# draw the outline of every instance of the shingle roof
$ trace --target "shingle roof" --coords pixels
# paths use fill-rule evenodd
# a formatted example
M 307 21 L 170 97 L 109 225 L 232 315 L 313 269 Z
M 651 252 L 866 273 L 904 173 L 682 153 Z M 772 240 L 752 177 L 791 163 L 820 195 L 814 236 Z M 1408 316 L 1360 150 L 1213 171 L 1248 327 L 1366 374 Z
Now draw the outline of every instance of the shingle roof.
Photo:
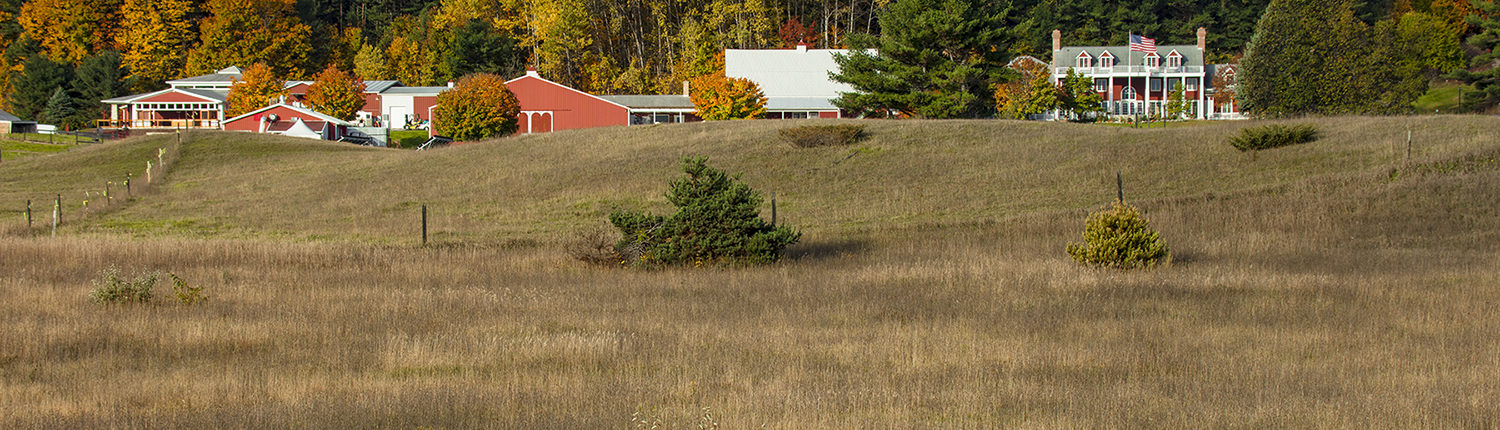
M 0 121 L 11 122 L 30 122 L 28 121 L 23 121 L 18 117 L 2 110 L 0 110 Z
M 1065 47 L 1053 53 L 1054 65 L 1058 67 L 1065 67 L 1075 64 L 1074 60 L 1082 53 L 1086 52 L 1094 59 L 1100 58 L 1107 51 L 1115 60 L 1115 65 L 1120 66 L 1132 65 L 1137 66 L 1144 66 L 1147 53 L 1130 51 L 1129 46 L 1087 46 L 1085 47 Z M 1204 54 L 1196 45 L 1157 45 L 1157 53 L 1162 59 L 1162 65 L 1166 64 L 1165 58 L 1175 49 L 1183 58 L 1182 66 L 1204 66 Z

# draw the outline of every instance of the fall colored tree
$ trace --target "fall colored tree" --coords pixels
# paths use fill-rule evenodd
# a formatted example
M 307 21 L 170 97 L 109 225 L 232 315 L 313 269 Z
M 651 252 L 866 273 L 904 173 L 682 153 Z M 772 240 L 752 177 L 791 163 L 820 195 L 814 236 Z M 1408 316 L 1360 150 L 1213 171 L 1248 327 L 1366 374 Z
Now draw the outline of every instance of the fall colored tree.
M 433 119 L 436 133 L 463 141 L 471 141 L 514 133 L 518 128 L 519 102 L 505 84 L 506 79 L 496 74 L 480 73 L 461 78 L 452 89 L 443 92 L 438 95 Z
M 241 78 L 234 79 L 230 88 L 227 101 L 229 105 L 226 111 L 226 115 L 233 117 L 276 103 L 287 95 L 285 81 L 277 76 L 271 67 L 263 63 L 256 63 L 242 70 Z
M 192 17 L 195 13 L 194 2 L 189 0 L 125 0 L 121 9 L 122 23 L 117 42 L 122 48 L 123 62 L 141 91 L 159 88 L 164 81 L 182 77 L 187 63 L 187 53 L 196 36 L 193 32 L 194 22 Z
M 1462 36 L 1468 33 L 1471 27 L 1468 22 L 1468 17 L 1472 15 L 1478 16 L 1479 11 L 1470 0 L 1433 0 L 1431 6 L 1431 15 L 1443 20 L 1457 35 Z
M 594 42 L 587 8 L 582 0 L 531 0 L 530 5 L 531 27 L 535 43 L 533 53 L 536 68 L 549 79 L 590 92 L 593 85 L 589 82 L 586 69 L 588 60 L 598 60 L 587 55 Z
M 22 4 L 17 20 L 25 30 L 25 35 L 38 42 L 51 57 L 61 62 L 75 65 L 96 50 L 114 47 L 116 26 L 118 22 L 119 0 L 36 0 Z
M 423 47 L 419 41 L 410 40 L 403 36 L 397 36 L 387 49 L 386 57 L 387 63 L 386 69 L 393 78 L 407 85 L 416 86 L 433 85 L 438 82 L 436 64 L 433 53 Z
M 344 120 L 353 120 L 365 104 L 363 82 L 357 77 L 336 67 L 330 66 L 319 74 L 312 85 L 308 87 L 307 100 L 313 110 Z
M 359 76 L 369 79 L 376 80 L 388 80 L 393 78 L 386 67 L 387 59 L 384 51 L 376 47 L 367 44 L 362 46 L 354 58 L 354 73 Z
M 223 67 L 257 63 L 267 64 L 278 74 L 289 76 L 308 76 L 311 29 L 297 17 L 294 0 L 265 0 L 255 1 L 233 0 L 207 0 L 203 9 L 213 14 L 200 22 L 200 43 L 189 55 L 187 64 L 188 74 L 210 73 Z
M 704 75 L 692 81 L 690 88 L 690 98 L 694 105 L 696 115 L 707 121 L 747 119 L 757 118 L 765 114 L 767 99 L 757 84 L 745 78 L 728 78 L 722 75 Z
M 820 35 L 817 29 L 812 25 L 803 25 L 797 17 L 793 16 L 786 21 L 777 32 L 781 42 L 781 47 L 789 49 L 797 47 L 800 44 L 805 44 L 809 46 L 815 46 L 819 39 Z
M 1025 119 L 1029 114 L 1046 112 L 1050 108 L 1035 112 L 1027 108 L 1033 101 L 1033 88 L 1039 88 L 1046 90 L 1051 87 L 1047 64 L 1032 57 L 1022 57 L 1012 61 L 1008 66 L 1017 74 L 1018 78 L 996 85 L 994 94 L 997 110 L 1001 118 L 1016 119 Z M 1055 96 L 1049 99 L 1055 102 Z M 1042 103 L 1051 103 L 1043 99 Z

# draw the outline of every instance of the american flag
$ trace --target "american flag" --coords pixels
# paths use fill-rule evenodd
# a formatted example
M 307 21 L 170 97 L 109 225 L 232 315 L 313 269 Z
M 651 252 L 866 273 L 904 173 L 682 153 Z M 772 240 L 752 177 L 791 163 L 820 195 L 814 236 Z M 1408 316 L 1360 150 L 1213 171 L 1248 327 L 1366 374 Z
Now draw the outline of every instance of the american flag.
M 1130 41 L 1129 45 L 1130 51 L 1147 52 L 1152 52 L 1156 51 L 1155 39 L 1133 34 L 1130 37 Z

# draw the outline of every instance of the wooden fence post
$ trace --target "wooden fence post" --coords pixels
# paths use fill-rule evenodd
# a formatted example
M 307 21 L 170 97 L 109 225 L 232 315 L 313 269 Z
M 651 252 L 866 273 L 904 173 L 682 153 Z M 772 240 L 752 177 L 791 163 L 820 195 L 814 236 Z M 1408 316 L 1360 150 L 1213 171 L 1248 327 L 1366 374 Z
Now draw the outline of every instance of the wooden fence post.
M 147 183 L 150 184 L 152 183 L 152 163 L 148 160 L 146 163 L 146 168 L 145 172 L 147 176 Z
M 53 215 L 51 232 L 51 236 L 55 238 L 57 228 L 60 222 L 61 213 L 60 198 L 60 194 L 58 194 L 55 199 Z
M 1117 198 L 1119 203 L 1124 203 L 1123 196 L 1123 187 L 1122 172 L 1117 170 Z
M 771 226 L 774 228 L 777 224 L 777 208 L 776 193 L 773 192 L 771 195 Z
M 108 181 L 107 180 L 105 193 L 106 201 L 107 205 L 112 205 L 112 201 L 111 188 L 112 182 Z
M 125 180 L 125 185 L 127 189 L 127 200 L 131 197 L 133 193 L 131 187 L 131 176 L 129 172 L 126 172 L 125 175 L 126 179 Z
M 28 230 L 31 229 L 33 224 L 32 219 L 32 202 L 29 198 L 26 202 L 26 208 L 25 213 L 27 224 Z
M 422 209 L 421 215 L 422 243 L 423 246 L 426 246 L 428 242 L 428 214 L 427 205 L 423 204 L 421 209 Z

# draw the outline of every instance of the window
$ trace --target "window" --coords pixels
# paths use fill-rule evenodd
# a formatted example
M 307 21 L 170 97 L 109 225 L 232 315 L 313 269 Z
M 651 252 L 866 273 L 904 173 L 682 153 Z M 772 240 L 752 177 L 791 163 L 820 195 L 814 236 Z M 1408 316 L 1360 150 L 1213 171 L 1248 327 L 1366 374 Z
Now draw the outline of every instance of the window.
M 1108 91 L 1109 87 L 1109 79 L 1101 78 L 1095 78 L 1094 81 L 1094 90 L 1097 92 L 1103 92 Z
M 1076 60 L 1075 66 L 1082 68 L 1092 67 L 1092 58 L 1086 53 L 1080 53 Z
M 1196 91 L 1198 88 L 1200 78 L 1188 78 L 1187 80 L 1186 89 L 1189 91 Z
M 1160 58 L 1157 54 L 1153 52 L 1148 54 L 1145 58 L 1145 63 L 1146 67 L 1150 67 L 1154 68 L 1156 67 L 1160 67 Z
M 1168 67 L 1177 68 L 1182 66 L 1182 58 L 1181 54 L 1174 50 L 1169 54 L 1168 59 Z
M 1148 91 L 1153 92 L 1158 92 L 1162 90 L 1163 80 L 1160 78 L 1151 78 L 1149 84 Z
M 1133 86 L 1128 86 L 1123 89 L 1122 94 L 1122 99 L 1127 100 L 1133 100 L 1137 98 L 1137 94 L 1136 90 L 1134 90 Z
M 1098 67 L 1104 67 L 1106 68 L 1114 66 L 1114 57 L 1112 56 L 1106 51 L 1099 58 L 1099 63 Z
M 1179 80 L 1170 80 L 1169 83 L 1169 87 L 1171 92 L 1175 92 L 1179 90 L 1182 86 L 1182 82 Z

